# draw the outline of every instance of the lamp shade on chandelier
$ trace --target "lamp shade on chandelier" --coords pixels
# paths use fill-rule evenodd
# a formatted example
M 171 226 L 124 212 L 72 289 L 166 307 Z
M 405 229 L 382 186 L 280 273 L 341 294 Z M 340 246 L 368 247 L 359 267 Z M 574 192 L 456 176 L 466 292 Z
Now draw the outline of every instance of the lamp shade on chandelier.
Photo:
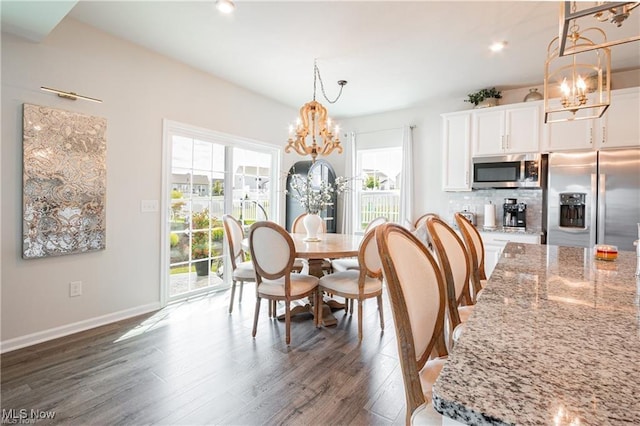
M 347 81 L 343 80 L 338 81 L 341 90 L 335 100 L 330 101 L 324 93 L 324 88 L 317 64 L 314 63 L 314 83 L 313 100 L 303 105 L 300 110 L 295 127 L 292 124 L 289 128 L 289 137 L 285 152 L 289 153 L 292 150 L 303 156 L 310 155 L 314 163 L 318 155 L 327 156 L 335 150 L 339 153 L 343 152 L 339 137 L 339 126 L 333 124 L 326 108 L 316 100 L 316 80 L 320 81 L 323 94 L 329 103 L 334 103 L 338 100 Z
M 554 38 L 548 47 L 545 65 L 544 90 L 545 123 L 590 119 L 601 117 L 610 104 L 610 75 L 611 61 L 609 48 L 592 48 L 597 39 L 606 41 L 606 36 L 603 31 L 597 28 L 589 28 L 581 32 L 578 26 L 574 24 L 571 28 L 566 40 L 562 40 L 558 37 Z M 560 51 L 563 44 L 577 53 L 566 56 L 561 56 Z

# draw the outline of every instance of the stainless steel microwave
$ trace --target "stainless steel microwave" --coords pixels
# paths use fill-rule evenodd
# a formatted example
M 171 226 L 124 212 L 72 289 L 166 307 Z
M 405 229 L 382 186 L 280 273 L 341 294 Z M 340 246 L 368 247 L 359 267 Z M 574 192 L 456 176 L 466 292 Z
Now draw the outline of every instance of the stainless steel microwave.
M 546 182 L 546 170 L 547 156 L 539 154 L 522 154 L 520 155 L 511 155 L 495 157 L 478 157 L 473 159 L 473 183 L 472 187 L 475 189 L 490 188 L 541 188 L 545 186 Z

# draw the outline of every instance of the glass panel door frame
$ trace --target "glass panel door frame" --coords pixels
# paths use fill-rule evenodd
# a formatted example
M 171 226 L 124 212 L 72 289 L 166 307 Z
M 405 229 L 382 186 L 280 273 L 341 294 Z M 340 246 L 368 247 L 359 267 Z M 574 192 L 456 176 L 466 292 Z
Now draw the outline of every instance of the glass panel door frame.
M 282 152 L 278 147 L 262 142 L 193 126 L 165 119 L 163 125 L 162 181 L 160 249 L 161 261 L 160 297 L 162 307 L 173 301 L 196 296 L 202 293 L 211 291 L 210 287 L 203 288 L 201 292 L 192 292 L 185 296 L 171 297 L 169 293 L 170 278 L 169 273 L 171 263 L 169 242 L 171 234 L 170 223 L 172 182 L 171 184 L 172 168 L 172 143 L 174 136 L 181 136 L 225 146 L 224 194 L 230 194 L 224 198 L 224 213 L 233 215 L 233 180 L 234 176 L 233 163 L 233 148 L 238 148 L 267 154 L 271 156 L 270 181 L 274 183 L 271 187 L 268 203 L 268 217 L 277 220 L 280 216 L 280 199 L 279 195 L 282 191 L 279 178 L 282 159 Z M 230 269 L 229 259 L 226 253 L 227 248 L 225 240 L 223 256 L 225 271 Z M 231 284 L 229 274 L 224 274 L 224 281 L 227 286 Z

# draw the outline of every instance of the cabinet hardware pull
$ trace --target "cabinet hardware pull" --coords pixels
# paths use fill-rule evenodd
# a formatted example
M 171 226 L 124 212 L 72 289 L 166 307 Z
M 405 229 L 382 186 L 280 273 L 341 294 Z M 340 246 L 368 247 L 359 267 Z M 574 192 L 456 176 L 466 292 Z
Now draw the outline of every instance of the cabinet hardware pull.
M 503 134 L 501 137 L 501 149 L 503 150 L 505 149 L 504 136 Z
M 591 127 L 590 130 L 590 136 L 589 143 L 592 144 L 593 142 L 593 127 Z
M 606 135 L 605 131 L 606 127 L 604 125 L 602 128 L 602 144 L 605 144 L 606 142 L 605 133 Z

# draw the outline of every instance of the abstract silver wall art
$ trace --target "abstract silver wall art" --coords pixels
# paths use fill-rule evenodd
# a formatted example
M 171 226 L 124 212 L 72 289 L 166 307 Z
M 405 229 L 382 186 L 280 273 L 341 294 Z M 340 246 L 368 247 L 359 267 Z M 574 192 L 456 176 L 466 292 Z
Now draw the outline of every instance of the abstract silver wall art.
M 106 191 L 106 119 L 37 105 L 24 104 L 23 109 L 23 258 L 37 258 L 86 252 L 105 248 L 106 227 L 105 213 Z

